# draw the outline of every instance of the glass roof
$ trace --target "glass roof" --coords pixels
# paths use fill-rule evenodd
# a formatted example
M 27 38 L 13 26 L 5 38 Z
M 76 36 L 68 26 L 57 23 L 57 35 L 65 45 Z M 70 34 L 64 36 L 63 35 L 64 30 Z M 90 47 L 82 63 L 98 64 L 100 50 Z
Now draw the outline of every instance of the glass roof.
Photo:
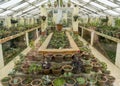
M 120 0 L 70 0 L 72 2 L 71 3 L 79 5 L 80 8 L 79 11 L 80 14 L 94 14 L 99 16 L 103 15 L 101 16 L 111 15 L 116 16 L 120 16 Z M 3 16 L 10 15 L 10 14 L 14 16 L 19 16 L 23 15 L 26 16 L 27 14 L 31 15 L 35 14 L 40 13 L 40 9 L 38 9 L 42 4 L 46 4 L 49 0 L 7 0 L 9 1 L 5 0 L 0 0 L 0 16 Z M 69 0 L 64 0 L 62 1 L 66 3 L 69 1 Z M 54 3 L 55 0 L 50 0 L 51 3 Z

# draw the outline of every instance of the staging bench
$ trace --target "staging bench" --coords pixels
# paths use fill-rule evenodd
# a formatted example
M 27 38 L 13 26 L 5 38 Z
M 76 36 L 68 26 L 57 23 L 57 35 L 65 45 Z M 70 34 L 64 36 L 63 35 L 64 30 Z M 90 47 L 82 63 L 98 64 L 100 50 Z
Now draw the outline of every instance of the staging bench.
M 70 54 L 72 54 L 78 52 L 79 50 L 78 46 L 76 44 L 73 39 L 70 35 L 69 32 L 66 32 L 66 34 L 68 38 L 71 48 L 65 49 L 48 49 L 47 47 L 52 37 L 53 33 L 49 33 L 51 34 L 49 35 L 48 36 L 39 49 L 39 53 L 43 54 L 43 55 L 47 53 L 51 53 L 55 54 L 58 53 L 62 53 L 67 54 L 65 53 Z

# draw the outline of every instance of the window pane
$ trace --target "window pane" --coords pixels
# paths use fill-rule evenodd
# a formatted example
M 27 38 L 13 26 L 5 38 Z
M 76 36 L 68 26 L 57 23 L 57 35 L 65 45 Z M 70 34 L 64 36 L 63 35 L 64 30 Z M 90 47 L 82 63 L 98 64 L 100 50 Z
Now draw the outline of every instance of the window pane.
M 16 10 L 25 6 L 29 4 L 26 2 L 22 4 L 17 6 L 18 7 L 16 7 L 11 10 Z

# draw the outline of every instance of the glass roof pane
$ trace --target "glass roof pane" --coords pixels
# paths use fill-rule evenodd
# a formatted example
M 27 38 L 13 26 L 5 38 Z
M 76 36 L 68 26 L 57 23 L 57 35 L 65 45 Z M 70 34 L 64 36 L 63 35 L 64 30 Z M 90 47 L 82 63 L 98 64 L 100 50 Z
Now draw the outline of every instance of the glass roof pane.
M 11 9 L 14 10 L 19 10 L 17 9 L 21 8 L 29 4 L 26 2 L 22 4 L 17 6 L 17 7 Z
M 30 7 L 24 10 L 23 12 L 25 12 L 35 8 L 33 5 L 32 7 Z
M 32 3 L 33 2 L 37 0 L 29 0 L 28 2 Z
M 21 1 L 23 0 L 11 0 L 7 2 L 1 5 L 0 4 L 0 8 L 6 8 L 15 4 L 20 2 Z
M 107 0 L 97 0 L 100 2 L 112 7 L 117 7 L 120 6 Z
M 37 6 L 38 6 L 47 2 L 49 0 L 45 0 L 41 2 L 36 5 Z
M 9 11 L 6 11 L 0 14 L 0 16 L 4 16 L 13 12 L 14 11 L 7 10 Z
M 95 6 L 104 10 L 108 8 L 106 8 L 94 2 L 91 2 L 90 4 Z
M 91 0 L 82 0 L 85 2 L 89 2 Z
M 105 10 L 107 11 L 103 11 L 109 14 L 115 15 L 119 15 L 120 14 L 116 12 L 111 10 Z
M 120 12 L 120 8 L 115 8 L 117 9 L 113 9 L 116 11 Z

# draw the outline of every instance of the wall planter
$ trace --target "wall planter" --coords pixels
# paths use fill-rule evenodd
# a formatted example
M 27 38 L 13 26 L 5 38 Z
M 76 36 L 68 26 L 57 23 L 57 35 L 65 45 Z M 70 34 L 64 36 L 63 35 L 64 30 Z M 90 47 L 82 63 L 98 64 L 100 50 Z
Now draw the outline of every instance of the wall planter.
M 2 85 L 4 86 L 8 86 L 9 85 L 9 81 L 12 79 L 9 75 L 8 77 L 4 77 L 1 81 Z
M 78 15 L 74 15 L 73 17 L 75 22 L 76 20 L 77 22 L 78 16 Z
M 9 82 L 10 86 L 19 86 L 22 80 L 20 77 L 16 77 L 12 78 Z
M 46 20 L 46 16 L 43 16 L 41 17 L 44 22 Z
M 57 24 L 57 30 L 60 31 L 61 31 L 63 27 L 62 24 Z
M 42 86 L 42 80 L 40 79 L 35 79 L 31 82 L 31 86 Z

